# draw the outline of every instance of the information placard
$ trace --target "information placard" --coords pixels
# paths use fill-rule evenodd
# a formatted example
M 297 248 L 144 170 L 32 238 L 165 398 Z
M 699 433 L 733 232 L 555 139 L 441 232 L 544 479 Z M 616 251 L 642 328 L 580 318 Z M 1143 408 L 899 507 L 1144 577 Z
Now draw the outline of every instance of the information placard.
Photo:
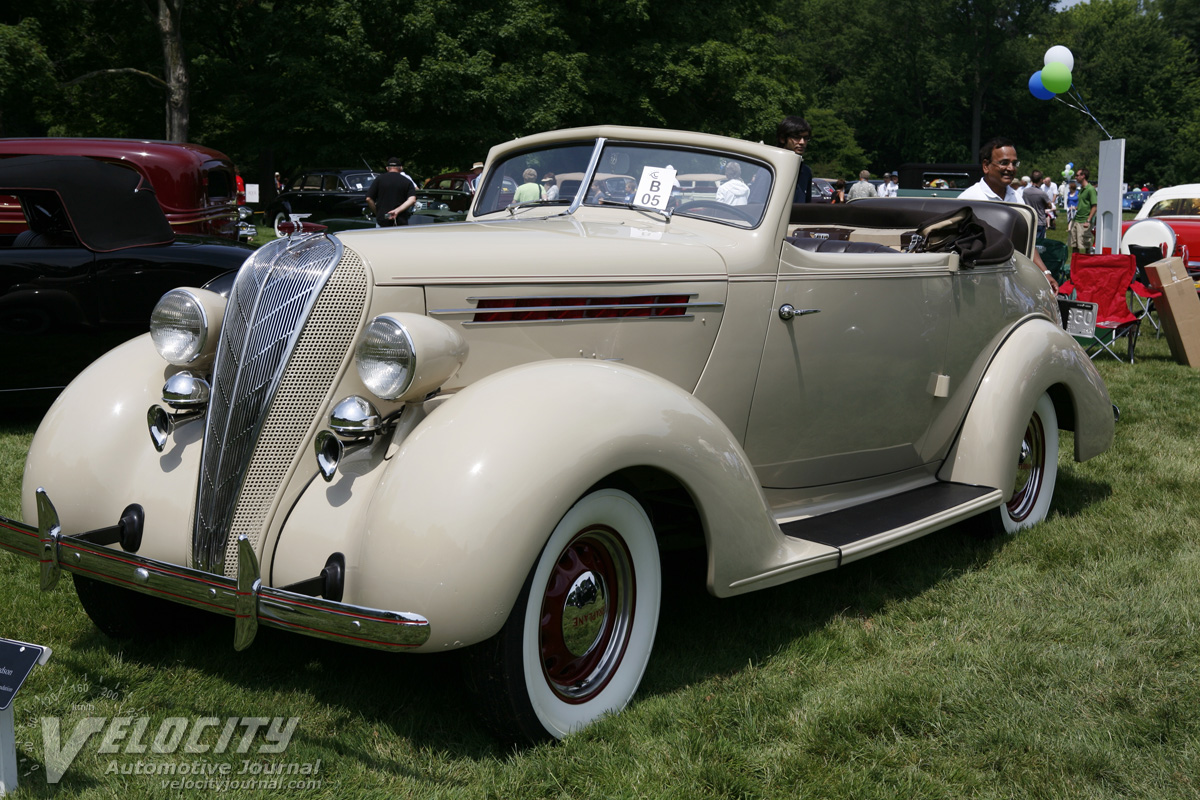
M 0 711 L 7 710 L 11 704 L 17 692 L 34 667 L 40 660 L 45 649 L 41 646 L 4 639 L 0 639 Z

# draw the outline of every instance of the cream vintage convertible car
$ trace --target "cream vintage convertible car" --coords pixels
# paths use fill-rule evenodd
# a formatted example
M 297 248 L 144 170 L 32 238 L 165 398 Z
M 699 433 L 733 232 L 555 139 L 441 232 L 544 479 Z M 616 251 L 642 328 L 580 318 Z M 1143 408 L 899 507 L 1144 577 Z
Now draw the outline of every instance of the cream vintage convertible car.
M 258 249 L 227 286 L 173 290 L 155 308 L 150 333 L 108 353 L 73 381 L 42 422 L 29 452 L 22 493 L 25 524 L 0 520 L 2 548 L 38 559 L 44 588 L 70 570 L 84 608 L 101 629 L 120 636 L 175 622 L 189 606 L 236 617 L 235 647 L 249 646 L 259 624 L 390 651 L 432 652 L 471 647 L 471 677 L 490 718 L 508 735 L 533 739 L 562 736 L 630 703 L 646 668 L 659 622 L 662 548 L 668 541 L 705 549 L 709 591 L 724 598 L 829 570 L 974 516 L 983 528 L 1009 532 L 1045 519 L 1053 497 L 1061 429 L 1072 430 L 1077 461 L 1105 452 L 1114 437 L 1114 410 L 1092 362 L 1061 327 L 1054 293 L 1032 263 L 1034 220 L 1027 207 L 950 200 L 870 200 L 842 206 L 792 206 L 799 158 L 787 150 L 707 134 L 597 126 L 531 136 L 492 148 L 468 221 L 432 227 L 292 236 Z M 717 195 L 693 196 L 675 175 L 723 175 Z M 548 202 L 527 176 L 577 174 Z M 595 175 L 629 176 L 632 198 L 596 184 Z

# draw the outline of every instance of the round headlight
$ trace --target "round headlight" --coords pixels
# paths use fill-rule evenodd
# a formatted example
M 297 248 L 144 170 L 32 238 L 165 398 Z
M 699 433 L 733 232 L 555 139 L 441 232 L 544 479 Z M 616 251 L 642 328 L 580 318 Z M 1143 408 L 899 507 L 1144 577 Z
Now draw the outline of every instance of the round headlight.
M 355 351 L 356 368 L 363 383 L 377 397 L 388 400 L 398 398 L 408 389 L 413 380 L 416 357 L 412 341 L 404 327 L 395 320 L 384 315 L 374 319 L 367 325 Z
M 191 362 L 203 351 L 208 335 L 208 320 L 204 309 L 197 297 L 187 290 L 175 289 L 165 294 L 154 308 L 151 317 L 150 330 L 153 341 L 160 355 L 171 364 L 183 366 Z

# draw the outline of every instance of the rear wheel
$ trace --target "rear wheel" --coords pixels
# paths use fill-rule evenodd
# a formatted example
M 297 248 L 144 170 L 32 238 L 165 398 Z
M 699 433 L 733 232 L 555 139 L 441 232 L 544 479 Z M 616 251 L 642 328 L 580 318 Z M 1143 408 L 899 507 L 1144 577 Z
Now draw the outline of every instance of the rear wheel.
M 1043 394 L 1038 400 L 1024 432 L 1017 455 L 1018 460 L 1012 495 L 1006 503 L 986 515 L 987 532 L 997 534 L 1010 534 L 1039 523 L 1047 517 L 1056 481 L 1058 457 L 1058 433 L 1057 418 L 1052 401 L 1047 394 Z
M 548 540 L 500 634 L 472 653 L 473 683 L 490 721 L 505 738 L 530 741 L 559 738 L 627 705 L 638 688 L 648 662 L 656 631 L 661 594 L 659 555 L 652 525 L 642 507 L 630 494 L 606 488 L 583 497 L 564 516 Z
M 281 225 L 290 221 L 286 213 L 280 212 L 275 215 L 273 223 L 274 231 L 277 238 L 282 238 L 289 234 L 281 230 Z

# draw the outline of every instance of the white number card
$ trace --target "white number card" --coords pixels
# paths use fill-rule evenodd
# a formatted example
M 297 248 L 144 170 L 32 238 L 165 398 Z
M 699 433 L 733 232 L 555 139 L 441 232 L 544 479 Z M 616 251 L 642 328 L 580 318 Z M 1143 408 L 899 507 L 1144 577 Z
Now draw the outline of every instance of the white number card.
M 635 205 L 649 207 L 659 210 L 666 210 L 672 189 L 675 184 L 676 171 L 672 166 L 662 167 L 645 166 L 643 170 L 634 201 Z

